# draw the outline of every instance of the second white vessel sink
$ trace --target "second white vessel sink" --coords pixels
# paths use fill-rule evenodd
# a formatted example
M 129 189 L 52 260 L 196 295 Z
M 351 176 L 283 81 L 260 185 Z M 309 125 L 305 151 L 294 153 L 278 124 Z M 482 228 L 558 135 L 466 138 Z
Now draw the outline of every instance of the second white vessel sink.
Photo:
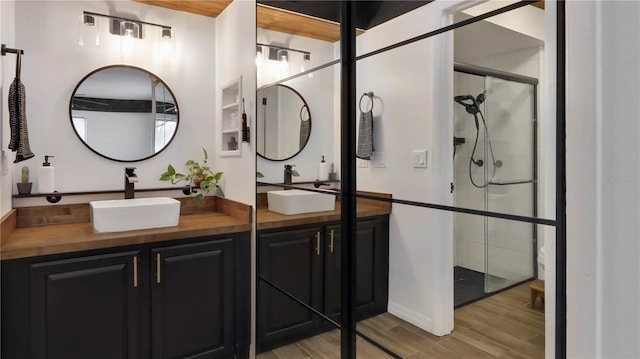
M 268 206 L 269 210 L 283 214 L 290 215 L 322 211 L 330 211 L 335 209 L 335 196 L 333 195 L 301 190 L 278 190 L 267 192 L 268 198 Z
M 103 233 L 177 226 L 179 222 L 180 210 L 180 201 L 166 197 L 155 197 L 153 198 L 141 198 L 135 199 L 113 200 L 94 201 L 90 202 L 90 211 L 93 228 L 95 233 Z

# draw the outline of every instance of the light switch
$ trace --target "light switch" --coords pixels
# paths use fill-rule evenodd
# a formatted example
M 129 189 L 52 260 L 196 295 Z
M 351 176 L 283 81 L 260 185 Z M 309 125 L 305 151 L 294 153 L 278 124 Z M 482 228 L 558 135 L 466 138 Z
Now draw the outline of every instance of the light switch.
M 414 150 L 413 153 L 413 167 L 416 168 L 426 168 L 427 166 L 427 150 Z
M 385 168 L 386 166 L 386 153 L 384 152 L 374 152 L 372 156 L 373 163 L 373 167 L 380 168 Z
M 361 168 L 368 168 L 368 160 L 358 159 L 357 158 L 358 163 L 358 167 Z

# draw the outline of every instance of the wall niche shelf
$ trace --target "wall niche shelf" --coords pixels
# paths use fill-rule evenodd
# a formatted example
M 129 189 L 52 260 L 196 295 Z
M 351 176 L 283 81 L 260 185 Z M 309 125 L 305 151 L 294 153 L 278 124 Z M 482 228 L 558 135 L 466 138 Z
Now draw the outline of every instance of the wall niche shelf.
M 235 80 L 222 87 L 222 124 L 220 140 L 220 157 L 226 157 L 241 156 L 242 130 L 242 75 Z

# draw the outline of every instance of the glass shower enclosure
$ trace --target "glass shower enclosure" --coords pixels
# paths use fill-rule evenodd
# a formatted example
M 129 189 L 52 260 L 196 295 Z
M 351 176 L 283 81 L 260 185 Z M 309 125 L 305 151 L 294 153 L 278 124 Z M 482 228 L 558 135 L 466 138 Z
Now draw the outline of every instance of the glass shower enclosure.
M 471 65 L 455 63 L 454 84 L 454 181 L 453 186 L 454 206 L 507 214 L 536 217 L 538 192 L 537 185 L 537 79 Z M 458 307 L 535 277 L 537 273 L 537 234 L 535 225 L 527 223 L 487 217 L 456 213 L 454 217 L 454 305 Z

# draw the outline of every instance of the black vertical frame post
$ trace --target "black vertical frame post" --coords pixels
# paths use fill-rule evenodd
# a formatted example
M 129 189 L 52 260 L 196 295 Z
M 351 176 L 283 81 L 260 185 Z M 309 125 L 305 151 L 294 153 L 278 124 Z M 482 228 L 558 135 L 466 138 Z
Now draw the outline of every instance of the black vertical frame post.
M 566 264 L 567 260 L 566 229 L 566 109 L 565 105 L 566 95 L 566 56 L 565 47 L 566 43 L 565 20 L 565 0 L 558 0 L 557 5 L 557 53 L 556 76 L 557 82 L 556 105 L 556 224 L 556 273 L 555 324 L 555 358 L 566 358 L 566 326 L 567 322 L 566 311 L 567 306 L 566 297 Z
M 355 59 L 356 55 L 355 44 L 355 29 L 354 12 L 355 2 L 351 1 L 340 1 L 341 21 L 340 33 L 341 37 L 341 56 L 340 67 L 341 75 L 340 92 L 341 104 L 341 171 L 342 175 L 341 186 L 341 285 L 341 359 L 356 359 L 355 304 L 355 296 L 356 278 L 355 274 L 356 202 L 355 194 L 356 190 L 355 121 L 355 102 L 356 74 Z

